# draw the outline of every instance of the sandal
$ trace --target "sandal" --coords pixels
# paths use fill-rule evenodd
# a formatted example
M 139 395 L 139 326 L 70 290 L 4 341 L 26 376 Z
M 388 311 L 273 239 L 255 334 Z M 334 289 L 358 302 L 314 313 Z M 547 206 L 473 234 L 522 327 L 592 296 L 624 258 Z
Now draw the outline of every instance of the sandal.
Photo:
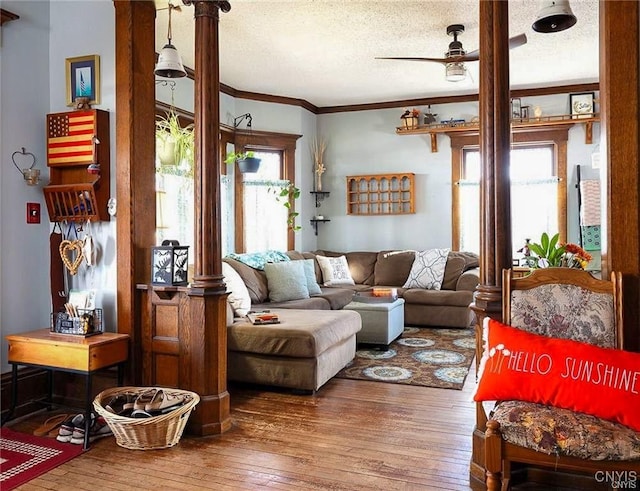
M 57 429 L 65 420 L 69 418 L 70 414 L 58 414 L 49 418 L 37 428 L 32 432 L 36 436 L 46 436 L 52 431 L 56 430 L 55 435 L 57 435 Z
M 145 411 L 150 413 L 155 412 L 166 412 L 169 410 L 181 405 L 185 403 L 185 396 L 178 394 L 172 394 L 163 390 L 158 390 L 150 402 L 146 404 Z

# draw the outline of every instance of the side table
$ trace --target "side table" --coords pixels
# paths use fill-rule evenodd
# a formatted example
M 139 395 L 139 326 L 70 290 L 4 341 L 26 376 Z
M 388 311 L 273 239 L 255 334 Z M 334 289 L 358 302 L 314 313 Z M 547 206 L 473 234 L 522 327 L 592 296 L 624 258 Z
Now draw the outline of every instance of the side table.
M 11 419 L 17 403 L 18 387 L 18 365 L 40 367 L 46 369 L 48 373 L 47 403 L 52 404 L 53 386 L 53 372 L 57 370 L 85 375 L 86 380 L 85 405 L 85 430 L 84 449 L 88 448 L 92 406 L 92 376 L 97 371 L 114 366 L 118 368 L 118 386 L 122 385 L 123 377 L 123 366 L 128 358 L 128 350 L 129 336 L 125 334 L 111 333 L 103 333 L 88 337 L 53 333 L 47 328 L 33 331 L 6 336 L 8 343 L 8 361 L 12 366 L 12 399 L 10 409 L 2 424 Z

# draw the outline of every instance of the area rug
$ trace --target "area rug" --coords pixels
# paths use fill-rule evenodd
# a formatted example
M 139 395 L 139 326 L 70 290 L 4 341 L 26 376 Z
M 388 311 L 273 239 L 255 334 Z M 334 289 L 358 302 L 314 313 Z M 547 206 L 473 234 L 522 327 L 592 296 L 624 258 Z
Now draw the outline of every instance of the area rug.
M 38 437 L 29 434 L 21 433 L 2 427 L 0 431 L 0 488 L 4 491 L 13 489 L 45 473 L 61 464 L 70 460 L 83 452 L 83 446 L 67 443 L 61 443 L 52 438 Z
M 389 345 L 389 349 L 370 347 L 358 349 L 354 360 L 335 376 L 339 378 L 355 379 L 461 390 L 475 355 L 475 337 L 473 329 L 443 329 L 406 327 L 401 336 Z

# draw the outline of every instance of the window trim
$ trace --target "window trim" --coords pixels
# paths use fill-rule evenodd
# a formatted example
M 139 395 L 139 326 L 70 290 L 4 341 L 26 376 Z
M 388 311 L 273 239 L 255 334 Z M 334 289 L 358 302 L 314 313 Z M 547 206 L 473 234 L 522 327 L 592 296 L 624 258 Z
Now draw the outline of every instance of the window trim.
M 558 213 L 559 241 L 567 242 L 567 158 L 568 132 L 572 125 L 558 125 L 550 128 L 520 128 L 512 132 L 512 147 L 525 146 L 536 146 L 549 145 L 553 146 L 554 162 L 558 179 Z M 451 140 L 452 184 L 452 250 L 459 250 L 460 244 L 460 216 L 461 212 L 459 202 L 460 196 L 458 182 L 461 178 L 463 171 L 465 149 L 479 149 L 479 132 L 457 133 L 447 133 Z

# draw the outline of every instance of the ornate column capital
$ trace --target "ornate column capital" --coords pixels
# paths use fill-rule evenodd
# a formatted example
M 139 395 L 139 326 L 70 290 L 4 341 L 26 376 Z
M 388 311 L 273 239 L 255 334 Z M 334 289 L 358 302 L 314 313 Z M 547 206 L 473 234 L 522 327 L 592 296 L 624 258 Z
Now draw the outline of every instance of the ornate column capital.
M 184 5 L 190 6 L 191 5 L 196 5 L 196 15 L 206 15 L 217 14 L 218 10 L 226 13 L 230 11 L 231 7 L 230 2 L 225 0 L 182 0 Z

